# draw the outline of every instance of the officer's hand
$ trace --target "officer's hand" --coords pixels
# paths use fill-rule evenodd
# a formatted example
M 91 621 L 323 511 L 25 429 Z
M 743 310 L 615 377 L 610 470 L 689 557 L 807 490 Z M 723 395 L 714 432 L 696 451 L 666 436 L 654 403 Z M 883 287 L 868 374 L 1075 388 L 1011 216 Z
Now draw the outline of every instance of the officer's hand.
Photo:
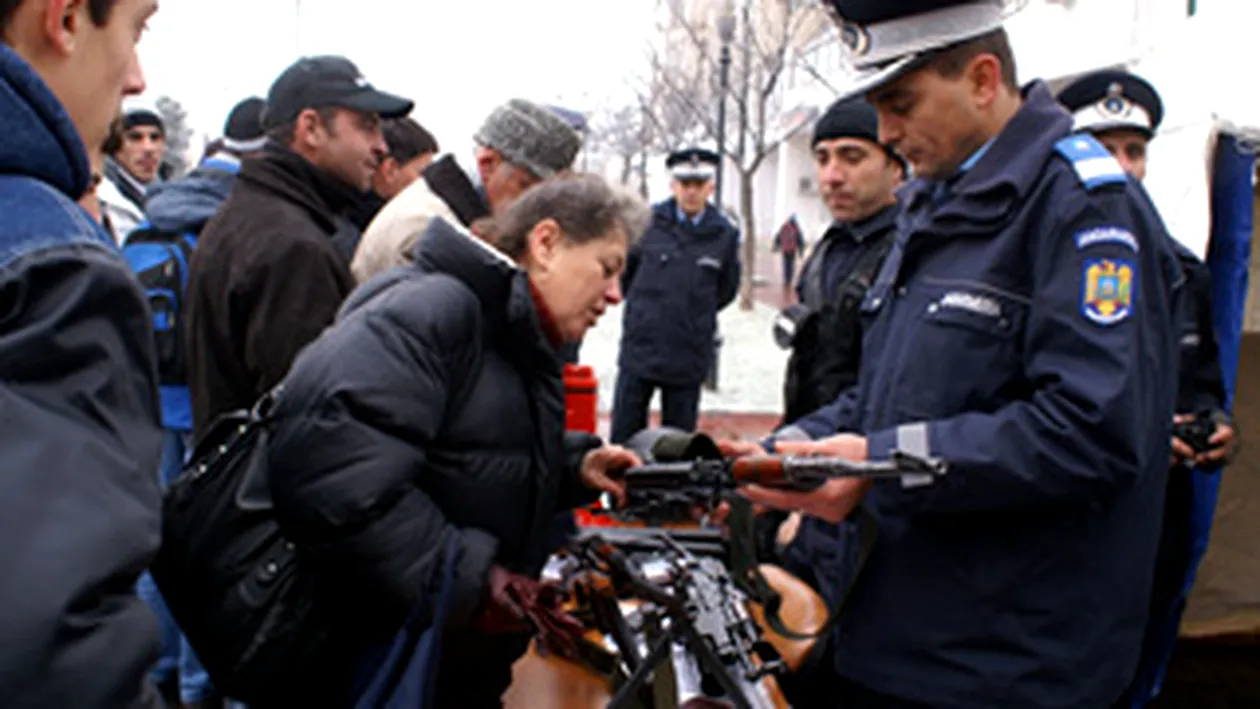
M 835 523 L 847 518 L 873 483 L 867 480 L 837 478 L 829 480 L 817 489 L 807 492 L 795 492 L 770 489 L 754 485 L 741 488 L 740 492 L 754 503 L 786 511 L 797 511 Z M 776 441 L 776 451 L 785 455 L 839 457 L 858 462 L 867 460 L 867 442 L 864 437 L 848 434 L 841 434 L 817 441 Z
M 857 462 L 867 461 L 868 455 L 868 446 L 866 438 L 852 434 L 840 434 L 827 438 L 814 441 L 776 441 L 776 451 L 784 455 L 837 457 Z
M 753 441 L 743 440 L 718 440 L 717 445 L 722 455 L 728 458 L 739 458 L 751 456 L 765 455 L 765 449 L 758 443 Z
M 1195 461 L 1199 464 L 1216 464 L 1224 461 L 1233 449 L 1236 443 L 1236 433 L 1233 427 L 1226 424 L 1219 424 L 1208 442 L 1213 448 L 1200 454 Z
M 1182 464 L 1186 462 L 1195 460 L 1196 454 L 1194 450 L 1189 444 L 1174 436 L 1172 439 L 1172 445 L 1170 466 L 1174 466 Z M 1174 417 L 1174 425 L 1179 425 L 1194 420 L 1195 415 L 1179 414 Z
M 873 485 L 872 481 L 853 478 L 834 478 L 827 481 L 821 486 L 809 492 L 794 492 L 765 488 L 754 484 L 739 488 L 740 493 L 756 504 L 782 510 L 796 512 L 820 518 L 835 524 L 847 518 L 858 505 L 867 491 Z
M 618 506 L 624 506 L 626 499 L 625 485 L 618 475 L 626 469 L 643 464 L 641 460 L 633 451 L 620 446 L 608 445 L 588 452 L 583 458 L 580 473 L 581 482 L 589 488 L 612 494 L 616 499 Z

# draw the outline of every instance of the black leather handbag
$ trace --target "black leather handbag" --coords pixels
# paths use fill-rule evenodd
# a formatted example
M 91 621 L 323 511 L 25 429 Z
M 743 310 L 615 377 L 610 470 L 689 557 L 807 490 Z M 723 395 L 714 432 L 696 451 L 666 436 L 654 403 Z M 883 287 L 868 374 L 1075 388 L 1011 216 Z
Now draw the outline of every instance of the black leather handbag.
M 282 533 L 271 504 L 267 474 L 268 419 L 281 392 L 278 388 L 261 399 L 252 411 L 233 412 L 218 419 L 198 444 L 182 474 L 169 486 L 163 501 L 162 545 L 150 570 L 171 613 L 217 687 L 226 696 L 259 706 L 280 705 L 308 678 L 333 668 L 323 668 L 321 658 L 329 643 L 329 624 L 318 618 L 315 580 L 301 562 L 301 552 Z

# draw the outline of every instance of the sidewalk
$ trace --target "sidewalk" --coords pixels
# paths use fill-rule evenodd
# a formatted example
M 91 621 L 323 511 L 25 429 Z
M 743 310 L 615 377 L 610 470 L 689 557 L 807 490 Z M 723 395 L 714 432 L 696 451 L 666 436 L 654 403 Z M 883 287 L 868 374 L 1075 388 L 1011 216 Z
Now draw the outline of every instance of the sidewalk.
M 779 256 L 768 251 L 768 241 L 760 245 L 755 271 L 757 275 L 753 310 L 740 310 L 738 300 L 719 315 L 719 329 L 724 339 L 718 373 L 718 391 L 702 391 L 700 428 L 718 438 L 760 438 L 778 425 L 782 406 L 782 386 L 788 353 L 774 345 L 771 324 L 784 303 Z M 619 306 L 609 310 L 585 340 L 581 352 L 581 362 L 594 367 L 599 383 L 600 433 L 607 437 L 616 376 L 622 312 Z M 653 402 L 651 418 L 652 426 L 659 423 L 659 394 Z

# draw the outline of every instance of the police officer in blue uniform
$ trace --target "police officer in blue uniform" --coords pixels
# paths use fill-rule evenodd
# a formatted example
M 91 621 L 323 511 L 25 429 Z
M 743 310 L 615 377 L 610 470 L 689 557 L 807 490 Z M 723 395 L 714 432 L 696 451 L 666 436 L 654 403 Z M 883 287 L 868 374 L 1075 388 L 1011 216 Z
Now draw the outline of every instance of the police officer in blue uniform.
M 1150 614 L 1138 672 L 1123 705 L 1141 707 L 1152 699 L 1169 657 L 1180 619 L 1180 604 L 1192 561 L 1191 519 L 1195 466 L 1214 472 L 1235 444 L 1235 432 L 1225 406 L 1225 390 L 1213 320 L 1210 270 L 1192 251 L 1173 241 L 1186 280 L 1180 335 L 1180 357 L 1176 407 L 1178 425 L 1172 441 L 1173 453 Z M 1126 71 L 1106 70 L 1083 75 L 1062 90 L 1058 99 L 1073 115 L 1075 129 L 1090 133 L 1113 154 L 1128 174 L 1141 182 L 1146 174 L 1148 144 L 1158 129 L 1163 117 L 1163 104 L 1156 89 L 1147 81 Z M 1203 427 L 1203 441 L 1179 432 L 1197 421 Z
M 1109 707 L 1133 674 L 1146 616 L 1166 479 L 1176 374 L 1173 306 L 1181 274 L 1163 228 L 1142 190 L 1095 139 L 1072 134 L 1072 121 L 1041 81 L 1020 89 L 1004 23 L 1005 4 L 996 0 L 830 0 L 863 92 L 879 113 L 880 137 L 909 161 L 918 178 L 906 188 L 897 242 L 861 308 L 867 319 L 859 382 L 829 406 L 777 433 L 777 448 L 786 452 L 882 461 L 898 450 L 941 458 L 950 468 L 943 477 L 910 476 L 877 482 L 837 478 L 808 494 L 746 488 L 752 501 L 837 522 L 863 504 L 880 528 L 831 637 L 835 673 L 834 706 L 969 708 Z
M 775 322 L 775 337 L 780 346 L 791 347 L 784 388 L 785 422 L 794 421 L 833 401 L 836 396 L 856 382 L 861 350 L 861 327 L 859 306 L 893 244 L 897 211 L 895 190 L 901 185 L 906 170 L 900 157 L 878 141 L 878 121 L 874 108 L 860 98 L 836 100 L 816 122 L 812 142 L 820 194 L 834 220 L 804 264 L 797 285 L 798 303 L 784 309 Z
M 735 227 L 708 202 L 720 160 L 712 151 L 693 148 L 670 153 L 665 164 L 671 170 L 673 198 L 654 206 L 652 224 L 637 245 L 631 250 L 621 282 L 625 298 L 623 329 L 611 427 L 611 440 L 622 443 L 647 426 L 648 406 L 655 389 L 662 392 L 662 424 L 690 432 L 697 424 L 701 384 L 713 361 L 717 313 L 732 302 L 738 290 L 740 267 L 737 252 L 739 235 Z

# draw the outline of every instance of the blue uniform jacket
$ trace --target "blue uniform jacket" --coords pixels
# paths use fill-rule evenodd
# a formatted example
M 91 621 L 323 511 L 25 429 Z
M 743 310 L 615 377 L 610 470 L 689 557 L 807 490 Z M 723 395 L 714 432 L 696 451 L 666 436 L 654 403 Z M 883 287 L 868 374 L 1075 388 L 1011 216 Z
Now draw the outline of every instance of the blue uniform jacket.
M 671 199 L 655 206 L 651 226 L 630 253 L 622 281 L 625 305 L 619 367 L 636 376 L 671 385 L 700 385 L 711 364 L 718 312 L 732 302 L 738 290 L 741 269 L 738 254 L 739 232 L 713 206 L 707 206 L 698 224 L 680 223 L 675 199 Z
M 941 198 L 932 184 L 911 184 L 897 243 L 862 308 L 868 319 L 859 385 L 796 426 L 814 438 L 851 430 L 867 435 L 871 459 L 883 459 L 895 448 L 942 457 L 951 470 L 935 483 L 909 477 L 877 484 L 865 501 L 881 522 L 880 536 L 837 628 L 837 668 L 843 675 L 881 692 L 941 707 L 1108 707 L 1133 676 L 1146 616 L 1164 496 L 1177 365 L 1175 311 L 1180 272 L 1163 227 L 1147 197 L 1092 138 L 1067 138 L 1072 122 L 1039 82 L 1026 89 L 1024 105 L 977 163 Z
M 157 625 L 152 613 L 136 596 L 133 586 L 158 549 L 160 500 L 157 476 L 161 445 L 153 333 L 145 296 L 110 236 L 74 201 L 87 189 L 90 172 L 84 146 L 68 115 L 45 83 L 12 49 L 0 43 L 0 220 L 0 564 L 5 580 L 0 585 L 0 707 L 135 707 L 161 704 L 144 679 L 158 657 Z

